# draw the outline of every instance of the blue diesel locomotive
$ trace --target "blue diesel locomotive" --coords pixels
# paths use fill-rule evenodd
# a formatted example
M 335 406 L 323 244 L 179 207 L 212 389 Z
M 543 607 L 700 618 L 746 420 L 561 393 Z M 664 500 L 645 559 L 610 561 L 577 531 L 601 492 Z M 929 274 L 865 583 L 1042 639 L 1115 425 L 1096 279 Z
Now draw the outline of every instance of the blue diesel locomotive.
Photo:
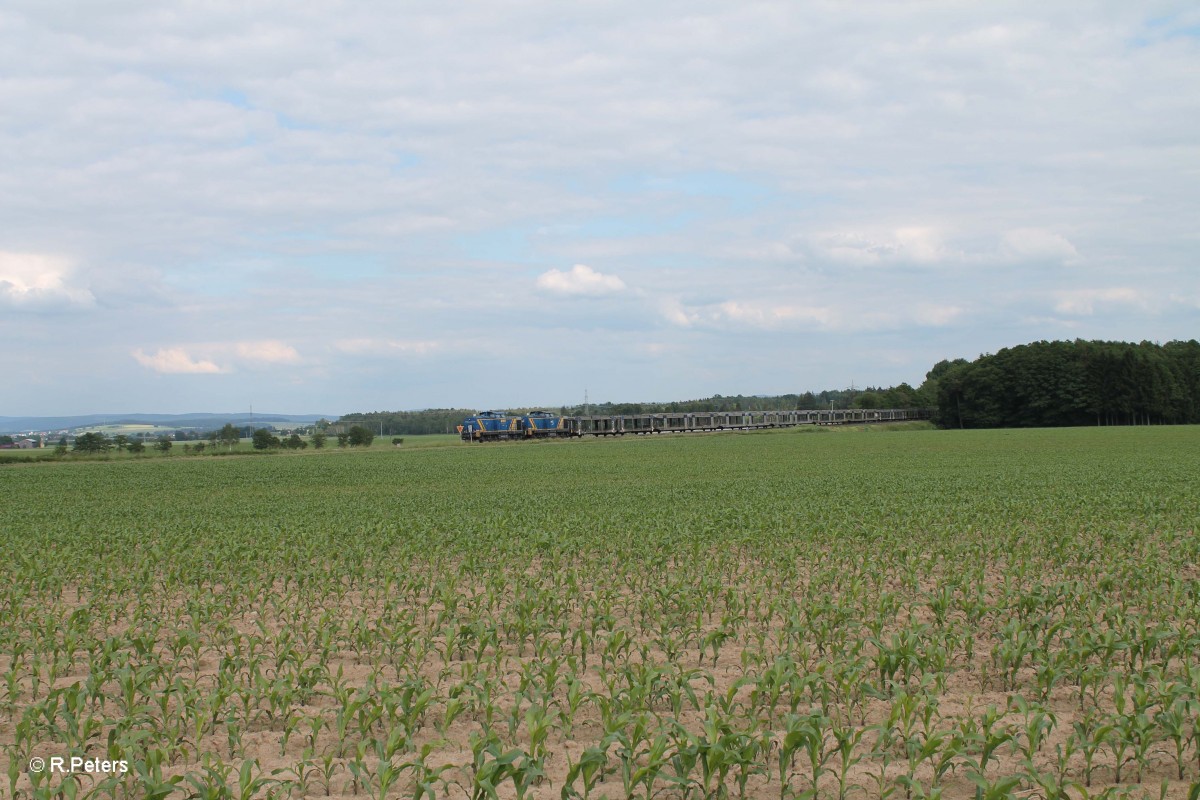
M 565 428 L 565 418 L 547 411 L 531 411 L 524 414 L 508 414 L 498 411 L 485 411 L 465 419 L 458 429 L 462 439 L 466 441 L 491 441 L 511 439 L 551 438 L 570 435 Z

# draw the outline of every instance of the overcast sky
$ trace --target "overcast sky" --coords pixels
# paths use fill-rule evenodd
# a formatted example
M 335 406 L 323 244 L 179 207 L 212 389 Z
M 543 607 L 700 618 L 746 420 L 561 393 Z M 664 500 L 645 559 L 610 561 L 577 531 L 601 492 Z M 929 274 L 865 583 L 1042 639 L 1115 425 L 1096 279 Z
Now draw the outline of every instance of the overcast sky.
M 661 400 L 920 382 L 933 363 L 1042 339 L 1167 340 L 1200 336 L 1200 18 L 1195 3 L 721 2 L 293 3 L 6 0 L 0 21 L 0 415 L 255 410 L 322 414 L 447 406 L 502 407 L 610 400 Z

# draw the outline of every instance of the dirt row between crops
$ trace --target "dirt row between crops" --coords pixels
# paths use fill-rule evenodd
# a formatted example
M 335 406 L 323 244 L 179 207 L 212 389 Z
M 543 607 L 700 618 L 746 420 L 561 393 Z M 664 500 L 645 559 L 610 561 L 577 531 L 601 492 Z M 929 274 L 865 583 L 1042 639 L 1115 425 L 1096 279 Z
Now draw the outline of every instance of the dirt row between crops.
M 405 664 L 398 673 L 381 675 L 388 682 L 410 674 L 437 688 L 439 697 L 413 738 L 413 749 L 430 746 L 429 764 L 450 765 L 437 792 L 452 797 L 470 797 L 471 736 L 480 732 L 482 713 L 463 713 L 440 734 L 447 693 L 478 665 L 485 665 L 498 696 L 498 715 L 511 709 L 525 667 L 535 658 L 503 646 L 485 651 L 479 658 L 442 660 L 433 649 L 418 664 Z M 778 619 L 765 626 L 748 625 L 721 647 L 714 661 L 712 654 L 690 646 L 671 658 L 647 636 L 633 640 L 626 664 L 667 667 L 672 673 L 696 669 L 691 682 L 695 689 L 745 709 L 753 687 L 738 680 L 756 668 L 743 665 L 743 651 L 760 649 L 756 642 L 778 640 L 784 630 Z M 283 747 L 283 723 L 277 721 L 243 729 L 239 748 L 220 727 L 187 747 L 165 771 L 166 775 L 194 774 L 199 757 L 211 753 L 237 769 L 245 759 L 257 761 L 261 775 L 295 779 L 302 777 L 307 741 L 296 732 Z M 948 666 L 944 690 L 937 693 L 937 728 L 944 731 L 993 706 L 1002 711 L 1012 708 L 1019 694 L 1028 702 L 1036 699 L 1034 675 L 1028 667 L 1018 675 L 1016 691 L 1002 691 L 983 676 L 993 643 L 991 630 L 973 631 L 975 660 L 956 659 Z M 331 723 L 337 707 L 328 684 L 322 684 L 310 702 L 292 709 L 305 718 L 323 717 L 327 723 L 312 740 L 313 773 L 306 789 L 292 791 L 293 796 L 359 798 L 374 796 L 351 772 L 353 741 L 348 752 L 340 747 Z M 599 708 L 589 703 L 575 716 L 569 736 L 559 729 L 550 733 L 544 778 L 530 788 L 529 797 L 558 798 L 563 790 L 570 762 L 577 762 L 587 747 L 599 744 L 604 734 Z M 1060 684 L 1042 705 L 1058 719 L 1033 761 L 1039 769 L 1054 770 L 1057 749 L 1065 746 L 1082 713 L 1076 688 Z M 881 757 L 869 753 L 876 734 L 870 730 L 863 739 L 862 761 L 848 769 L 847 778 L 856 796 L 878 797 L 905 772 L 900 750 L 886 768 Z M 1138 787 L 1130 783 L 1135 768 L 1127 765 L 1123 785 L 1149 796 L 1185 797 L 1189 781 L 1176 780 L 1173 755 L 1164 750 L 1153 755 Z M 374 655 L 343 650 L 330 655 L 327 674 L 338 674 L 349 691 L 363 689 L 379 671 L 370 663 Z M 262 608 L 243 607 L 239 616 L 223 620 L 244 637 L 279 637 L 288 625 Z M 325 608 L 314 604 L 313 611 L 331 612 L 338 617 L 385 625 L 368 593 L 352 592 Z M 751 775 L 744 786 L 747 798 L 779 798 L 781 785 L 775 772 L 781 729 L 778 718 L 769 726 L 775 746 L 761 761 L 773 766 L 771 775 Z M 226 652 L 217 649 L 186 665 L 165 665 L 199 687 L 212 687 Z M 660 703 L 646 707 L 651 720 L 672 718 L 693 735 L 703 730 L 708 707 L 686 707 L 676 716 Z M 886 721 L 892 705 L 890 698 L 869 699 L 845 721 L 857 728 L 870 728 Z M 901 606 L 886 633 L 935 622 L 927 606 Z M 1106 748 L 1096 755 L 1092 795 L 1114 787 L 1115 761 Z M 974 797 L 975 787 L 960 768 L 948 773 L 942 786 L 946 798 Z M 1021 772 L 1021 757 L 1011 747 L 1002 745 L 988 771 L 991 776 Z M 590 693 L 611 694 L 598 668 L 598 656 L 575 675 Z M 446 609 L 429 596 L 415 599 L 409 611 L 414 625 Z M 625 796 L 621 776 L 608 774 L 592 791 L 598 796 Z M 0 741 L 15 741 L 16 723 L 28 702 L 0 720 Z M 60 689 L 89 678 L 85 663 L 54 680 Z M 798 792 L 810 787 L 801 753 L 790 785 Z M 636 613 L 615 619 L 610 627 L 635 631 L 642 627 Z M 528 732 L 523 722 L 503 748 L 528 746 Z M 43 609 L 66 615 L 88 603 L 74 599 Z M 391 796 L 412 796 L 415 789 L 408 774 L 399 779 Z M 807 668 L 816 671 L 827 665 L 811 642 Z M 828 775 L 819 786 L 824 796 L 837 796 L 837 778 Z M 721 619 L 709 617 L 700 630 L 705 635 L 719 631 Z M 517 796 L 511 780 L 495 788 L 499 798 Z M 1083 758 L 1077 752 L 1068 765 L 1073 775 L 1083 774 Z M 1101 709 L 1112 709 L 1111 689 L 1096 696 Z M 38 743 L 38 753 L 53 754 L 56 742 L 49 738 Z M 130 632 L 118 623 L 102 633 L 117 638 Z M 923 765 L 915 775 L 928 786 L 933 768 Z M 0 654 L 0 672 L 10 671 L 14 657 Z M 660 797 L 683 795 L 662 781 Z M 180 610 L 184 601 L 162 599 L 165 608 Z M 160 660 L 170 656 L 161 640 L 154 651 Z M 25 677 L 16 683 L 27 696 L 33 683 Z M 576 611 L 569 623 L 580 628 L 588 624 Z M 726 783 L 730 795 L 739 794 L 732 773 Z M 322 757 L 332 778 L 317 775 Z M 105 733 L 101 731 L 93 749 L 101 753 Z M 428 640 L 447 649 L 444 635 Z M 1021 796 L 1040 796 L 1029 787 L 1022 788 Z M 28 776 L 21 776 L 18 790 L 29 787 Z M 1002 579 L 998 574 L 988 582 L 991 589 Z M 638 598 L 628 598 L 627 609 L 635 608 Z M 797 711 L 815 710 L 806 702 Z M 554 696 L 563 701 L 561 686 Z

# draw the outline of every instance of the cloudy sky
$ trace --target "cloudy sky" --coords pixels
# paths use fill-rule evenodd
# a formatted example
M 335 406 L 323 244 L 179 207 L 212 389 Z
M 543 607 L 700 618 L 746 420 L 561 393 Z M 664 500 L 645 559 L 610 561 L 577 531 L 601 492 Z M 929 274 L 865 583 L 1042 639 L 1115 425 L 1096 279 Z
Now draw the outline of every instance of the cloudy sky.
M 259 410 L 310 414 L 449 406 L 493 407 L 606 400 L 659 400 L 920 382 L 934 362 L 1041 339 L 1167 340 L 1200 336 L 1200 13 L 1194 3 L 680 2 L 337 3 L 6 0 L 0 17 L 0 415 Z

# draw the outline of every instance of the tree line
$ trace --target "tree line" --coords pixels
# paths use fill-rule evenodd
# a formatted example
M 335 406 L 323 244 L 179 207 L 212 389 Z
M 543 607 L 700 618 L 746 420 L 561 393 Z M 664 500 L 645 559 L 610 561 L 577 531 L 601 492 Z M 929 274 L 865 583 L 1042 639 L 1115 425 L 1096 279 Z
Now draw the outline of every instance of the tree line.
M 328 435 L 322 430 L 317 430 L 306 441 L 296 432 L 285 438 L 277 437 L 268 427 L 255 430 L 251 438 L 253 447 L 257 450 L 282 449 L 305 449 L 311 444 L 315 450 L 325 448 Z M 360 447 L 370 447 L 375 437 L 371 430 L 359 425 L 353 425 L 346 431 L 335 433 L 338 447 L 344 448 L 349 446 Z
M 711 397 L 684 401 L 628 403 L 616 403 L 610 402 L 560 407 L 559 412 L 565 416 L 582 416 L 590 414 L 600 416 L 663 413 L 733 412 L 870 408 L 907 408 L 931 406 L 934 398 L 928 397 L 920 390 L 903 383 L 894 387 L 832 390 L 765 396 L 723 396 L 718 394 Z
M 276 436 L 272 428 L 263 427 L 250 430 L 227 423 L 223 428 L 195 435 L 181 447 L 185 453 L 204 453 L 209 446 L 216 452 L 232 452 L 243 438 L 250 438 L 253 449 L 260 451 L 282 449 L 298 450 L 308 448 L 321 449 L 325 447 L 328 437 L 324 430 L 316 430 L 307 440 L 294 432 L 285 437 Z M 109 437 L 101 432 L 86 432 L 75 437 L 69 452 L 88 454 L 104 454 L 113 451 L 141 454 L 147 450 L 147 444 L 142 438 L 119 434 Z M 355 424 L 345 431 L 335 433 L 338 447 L 370 447 L 375 437 L 371 430 Z M 152 446 L 163 454 L 169 453 L 174 445 L 171 435 L 163 434 L 155 439 Z M 68 440 L 64 435 L 53 452 L 58 456 L 68 453 Z
M 964 359 L 939 362 L 928 375 L 936 396 L 938 422 L 942 427 L 967 428 L 1080 426 L 1087 425 L 1200 424 L 1200 344 L 1195 340 L 1169 342 L 1165 344 L 1075 340 L 1071 341 L 1043 341 L 1000 350 L 968 362 Z
M 429 409 L 417 411 L 385 411 L 365 412 L 346 414 L 329 426 L 331 430 L 348 433 L 353 426 L 359 426 L 385 436 L 397 436 L 454 433 L 457 426 L 467 417 L 477 412 L 473 409 Z

